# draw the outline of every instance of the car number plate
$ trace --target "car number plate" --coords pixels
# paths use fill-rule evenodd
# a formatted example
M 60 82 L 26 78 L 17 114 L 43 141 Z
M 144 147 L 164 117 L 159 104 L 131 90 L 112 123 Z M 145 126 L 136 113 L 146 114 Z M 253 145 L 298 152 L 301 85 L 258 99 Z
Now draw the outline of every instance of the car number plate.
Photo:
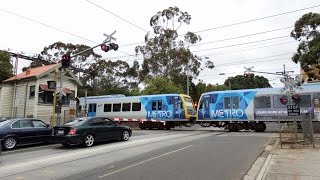
M 56 134 L 63 135 L 64 134 L 64 130 L 58 130 L 58 133 Z

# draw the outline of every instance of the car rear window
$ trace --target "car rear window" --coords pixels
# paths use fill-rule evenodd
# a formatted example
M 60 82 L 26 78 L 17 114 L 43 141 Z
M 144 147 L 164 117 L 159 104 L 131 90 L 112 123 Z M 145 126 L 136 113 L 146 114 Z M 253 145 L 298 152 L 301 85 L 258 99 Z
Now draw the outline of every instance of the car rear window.
M 85 118 L 76 118 L 78 119 L 74 119 L 69 122 L 63 125 L 72 126 L 76 126 L 81 125 L 86 121 L 84 120 L 88 120 Z
M 4 126 L 10 122 L 10 120 L 1 120 L 0 123 L 0 127 Z

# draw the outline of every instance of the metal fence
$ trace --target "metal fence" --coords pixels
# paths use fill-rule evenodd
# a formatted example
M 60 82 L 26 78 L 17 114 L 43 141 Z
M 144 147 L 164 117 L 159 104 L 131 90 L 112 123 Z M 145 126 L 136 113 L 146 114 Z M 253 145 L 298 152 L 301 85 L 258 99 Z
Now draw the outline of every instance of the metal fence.
M 320 122 L 318 121 L 314 121 L 314 120 L 311 115 L 307 115 L 303 119 L 295 120 L 292 122 L 282 123 L 278 122 L 280 123 L 279 129 L 280 143 L 282 149 L 285 145 L 289 145 L 290 148 L 298 148 L 302 146 L 311 146 L 314 148 L 318 145 L 320 145 Z

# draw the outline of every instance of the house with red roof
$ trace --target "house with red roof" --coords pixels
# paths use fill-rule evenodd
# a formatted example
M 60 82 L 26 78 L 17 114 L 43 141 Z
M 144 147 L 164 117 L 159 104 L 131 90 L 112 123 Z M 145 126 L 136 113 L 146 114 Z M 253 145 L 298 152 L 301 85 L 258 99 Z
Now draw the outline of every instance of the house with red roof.
M 48 87 L 48 81 L 54 81 L 56 75 L 57 87 L 56 93 L 61 93 L 63 97 L 62 115 L 62 119 L 70 118 L 69 114 L 63 113 L 69 110 L 69 102 L 74 100 L 77 95 L 77 87 L 82 85 L 81 81 L 71 72 L 67 70 L 62 71 L 63 76 L 63 88 L 59 88 L 60 82 L 59 73 L 55 73 L 61 68 L 61 64 L 53 64 L 29 69 L 6 80 L 1 84 L 0 91 L 0 117 L 4 118 L 21 117 L 32 117 L 41 119 L 52 124 L 56 121 L 51 117 L 56 117 L 55 110 L 53 106 L 54 92 L 55 90 Z M 56 96 L 58 100 L 59 95 Z

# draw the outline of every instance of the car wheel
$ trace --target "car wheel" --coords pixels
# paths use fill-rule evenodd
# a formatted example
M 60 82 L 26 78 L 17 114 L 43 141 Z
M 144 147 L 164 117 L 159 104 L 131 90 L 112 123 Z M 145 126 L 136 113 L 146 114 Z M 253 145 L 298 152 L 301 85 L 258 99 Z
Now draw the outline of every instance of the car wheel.
M 123 131 L 121 140 L 122 139 L 124 141 L 128 141 L 130 137 L 130 135 L 128 131 L 126 129 L 125 131 Z
M 84 146 L 87 147 L 91 147 L 94 143 L 95 139 L 93 135 L 89 134 L 87 135 L 86 136 L 84 140 Z
M 10 150 L 15 148 L 17 144 L 17 142 L 16 138 L 12 137 L 7 137 L 9 138 L 5 138 L 3 142 L 3 148 L 7 150 Z

